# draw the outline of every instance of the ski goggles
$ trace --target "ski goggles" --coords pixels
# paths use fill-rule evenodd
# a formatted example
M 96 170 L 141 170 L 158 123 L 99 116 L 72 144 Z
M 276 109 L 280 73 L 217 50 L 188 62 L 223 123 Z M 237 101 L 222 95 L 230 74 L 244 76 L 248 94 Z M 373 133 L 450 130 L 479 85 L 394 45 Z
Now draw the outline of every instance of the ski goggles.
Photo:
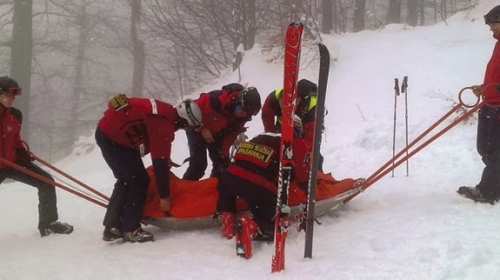
M 10 87 L 6 90 L 3 90 L 2 88 L 2 93 L 7 93 L 11 94 L 15 96 L 17 95 L 21 95 L 22 89 L 21 87 Z
M 488 14 L 484 16 L 485 24 L 500 23 L 500 14 Z

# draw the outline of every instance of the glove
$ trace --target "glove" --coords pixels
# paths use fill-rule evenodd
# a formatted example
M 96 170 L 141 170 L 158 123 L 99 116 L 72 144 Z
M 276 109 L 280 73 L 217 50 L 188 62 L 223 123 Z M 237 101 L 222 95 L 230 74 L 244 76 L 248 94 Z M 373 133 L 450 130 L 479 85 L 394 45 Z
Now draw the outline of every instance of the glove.
M 28 163 L 34 161 L 33 155 L 30 151 L 29 153 L 26 148 L 22 147 L 16 149 L 16 162 L 23 163 Z
M 500 84 L 499 82 L 496 86 L 496 91 L 500 93 Z

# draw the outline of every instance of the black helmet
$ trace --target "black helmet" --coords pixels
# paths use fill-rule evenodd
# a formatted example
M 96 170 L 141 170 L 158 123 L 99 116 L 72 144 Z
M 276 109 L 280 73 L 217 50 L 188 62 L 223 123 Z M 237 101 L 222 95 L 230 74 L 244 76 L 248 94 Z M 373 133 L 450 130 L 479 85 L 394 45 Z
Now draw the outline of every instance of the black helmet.
M 4 76 L 0 77 L 0 94 L 2 93 L 9 92 L 13 93 L 15 95 L 20 95 L 21 93 L 21 88 L 20 88 L 18 83 L 13 79 L 7 76 Z
M 316 95 L 317 91 L 317 85 L 314 83 L 306 79 L 301 79 L 298 83 L 298 97 L 302 99 L 306 99 L 310 97 L 312 95 Z
M 260 94 L 256 88 L 254 87 L 250 87 L 241 91 L 241 105 L 243 106 L 244 110 L 248 112 L 250 114 L 255 116 L 260 110 L 261 108 L 261 99 Z
M 500 23 L 500 5 L 495 7 L 491 10 L 484 16 L 485 22 L 485 24 L 498 23 Z

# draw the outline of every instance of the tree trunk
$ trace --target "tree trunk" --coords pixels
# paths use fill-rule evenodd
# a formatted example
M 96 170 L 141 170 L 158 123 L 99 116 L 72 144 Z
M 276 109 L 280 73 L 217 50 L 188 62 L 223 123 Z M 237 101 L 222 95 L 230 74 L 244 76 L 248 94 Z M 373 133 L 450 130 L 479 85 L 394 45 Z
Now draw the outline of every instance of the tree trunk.
M 418 1 L 420 0 L 408 0 L 408 17 L 407 22 L 409 25 L 414 27 L 418 25 Z
M 425 25 L 425 9 L 424 0 L 419 0 L 419 5 L 420 21 L 420 25 L 423 26 Z
M 86 62 L 86 57 L 85 53 L 87 45 L 89 26 L 89 19 L 86 14 L 86 6 L 80 6 L 80 13 L 76 16 L 78 24 L 78 41 L 76 46 L 75 69 L 73 88 L 72 109 L 72 113 L 70 116 L 69 128 L 67 132 L 67 139 L 69 148 L 78 139 L 80 114 L 82 102 L 85 95 L 84 85 L 85 79 L 84 70 Z
M 33 0 L 16 0 L 14 5 L 13 14 L 13 25 L 11 51 L 10 72 L 10 76 L 18 82 L 23 89 L 21 98 L 17 99 L 16 106 L 23 112 L 22 139 L 28 142 L 30 129 L 29 127 L 30 121 L 30 99 L 31 77 L 33 40 L 32 35 L 33 29 L 32 24 Z
M 137 30 L 141 27 L 140 26 L 141 0 L 131 0 L 131 29 L 132 53 L 134 65 L 133 66 L 132 91 L 131 95 L 141 97 L 143 94 L 144 79 L 145 67 L 145 49 L 144 42 L 139 38 Z
M 394 23 L 401 23 L 401 4 L 400 0 L 389 0 L 389 8 L 387 16 L 387 24 Z
M 330 34 L 333 29 L 333 0 L 322 0 L 322 12 L 321 10 L 322 16 L 322 32 L 325 34 Z
M 366 4 L 366 0 L 356 0 L 356 1 L 353 18 L 353 32 L 357 32 L 361 31 L 365 29 L 365 20 Z

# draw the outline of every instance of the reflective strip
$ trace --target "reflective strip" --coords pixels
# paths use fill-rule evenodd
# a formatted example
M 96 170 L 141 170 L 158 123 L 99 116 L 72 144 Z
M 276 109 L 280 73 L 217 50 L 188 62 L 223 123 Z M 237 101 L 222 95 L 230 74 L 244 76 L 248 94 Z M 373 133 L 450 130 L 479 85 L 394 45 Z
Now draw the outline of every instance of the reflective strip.
M 153 99 L 149 99 L 151 103 L 152 109 L 152 114 L 156 114 L 154 115 L 158 114 L 157 105 L 155 100 Z
M 317 97 L 315 96 L 311 96 L 309 99 L 309 103 L 308 110 L 307 112 L 311 111 L 313 107 L 314 108 L 317 104 Z
M 278 88 L 274 91 L 275 93 L 275 98 L 278 99 L 279 99 L 283 90 L 283 88 Z

